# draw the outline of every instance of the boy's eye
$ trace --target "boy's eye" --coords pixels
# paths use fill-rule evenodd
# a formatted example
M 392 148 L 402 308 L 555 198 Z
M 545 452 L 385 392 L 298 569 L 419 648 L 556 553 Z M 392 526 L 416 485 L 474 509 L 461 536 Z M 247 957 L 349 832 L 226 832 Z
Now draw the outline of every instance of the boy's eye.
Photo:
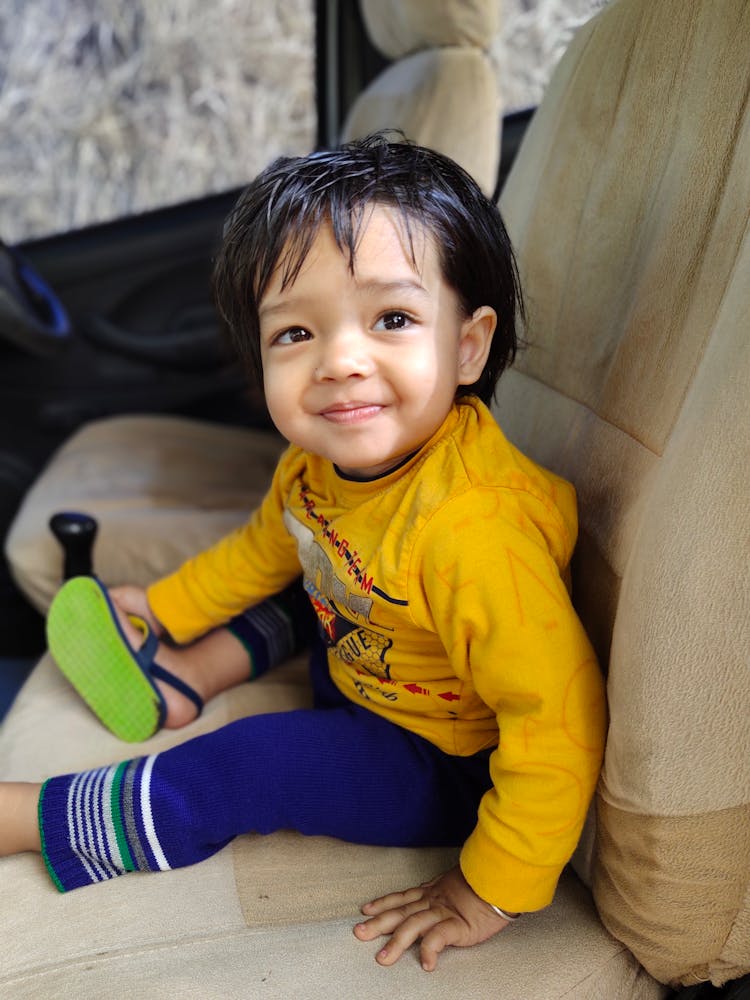
M 279 334 L 275 339 L 275 343 L 284 345 L 289 344 L 294 344 L 302 342 L 310 338 L 310 332 L 300 327 L 291 327 Z
M 404 328 L 411 322 L 410 318 L 404 311 L 394 310 L 383 314 L 373 327 L 377 330 L 399 330 Z

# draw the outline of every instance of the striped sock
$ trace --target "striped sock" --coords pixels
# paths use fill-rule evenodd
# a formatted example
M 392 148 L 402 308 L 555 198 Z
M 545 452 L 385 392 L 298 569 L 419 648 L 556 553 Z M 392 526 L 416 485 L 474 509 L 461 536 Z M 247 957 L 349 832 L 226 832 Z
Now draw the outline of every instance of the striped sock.
M 227 627 L 243 644 L 251 658 L 251 680 L 259 677 L 271 667 L 283 661 L 304 647 L 310 635 L 312 612 L 309 600 L 298 582 L 279 594 L 247 610 L 230 621 Z
M 39 820 L 44 861 L 55 884 L 61 892 L 85 885 L 109 880 L 130 871 L 167 870 L 171 868 L 155 830 L 151 809 L 150 788 L 151 773 L 157 754 L 114 765 L 48 780 L 43 786 L 39 803 Z

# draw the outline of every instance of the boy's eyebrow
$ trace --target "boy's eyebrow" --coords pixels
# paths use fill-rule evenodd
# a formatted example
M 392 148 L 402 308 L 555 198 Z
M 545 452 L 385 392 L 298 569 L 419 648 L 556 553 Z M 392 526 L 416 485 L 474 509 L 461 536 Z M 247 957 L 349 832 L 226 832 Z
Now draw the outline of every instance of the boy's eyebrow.
M 417 291 L 426 295 L 428 294 L 427 290 L 418 278 L 416 277 L 391 280 L 381 280 L 377 278 L 372 278 L 361 282 L 357 280 L 357 284 L 360 289 L 367 292 L 371 291 L 382 292 Z
M 381 280 L 377 278 L 371 278 L 364 281 L 357 281 L 358 289 L 366 293 L 393 294 L 408 292 L 416 292 L 426 297 L 430 294 L 417 277 L 392 280 Z M 313 299 L 307 296 L 303 298 L 296 297 L 292 294 L 284 294 L 277 302 L 265 305 L 261 303 L 258 310 L 259 317 L 264 317 L 290 309 L 300 308 L 319 300 L 317 296 Z

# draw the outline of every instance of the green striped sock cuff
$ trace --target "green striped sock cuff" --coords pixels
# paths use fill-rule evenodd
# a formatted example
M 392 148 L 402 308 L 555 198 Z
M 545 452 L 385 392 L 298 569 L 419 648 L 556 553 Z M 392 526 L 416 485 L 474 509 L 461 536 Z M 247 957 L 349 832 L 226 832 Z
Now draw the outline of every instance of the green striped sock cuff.
M 43 786 L 39 804 L 39 819 L 44 861 L 55 884 L 60 891 L 108 880 L 130 871 L 141 870 L 162 870 L 170 868 L 153 825 L 150 802 L 150 779 L 156 755 L 110 766 L 51 779 Z

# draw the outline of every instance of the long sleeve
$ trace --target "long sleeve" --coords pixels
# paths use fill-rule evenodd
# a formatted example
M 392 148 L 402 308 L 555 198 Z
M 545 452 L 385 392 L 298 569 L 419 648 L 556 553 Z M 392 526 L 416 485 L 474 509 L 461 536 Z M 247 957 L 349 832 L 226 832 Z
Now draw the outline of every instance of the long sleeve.
M 246 523 L 208 549 L 185 562 L 176 572 L 151 585 L 147 592 L 150 605 L 155 615 L 177 642 L 187 642 L 226 622 L 250 606 L 279 591 L 301 572 L 296 543 L 285 526 L 283 518 L 286 496 L 299 460 L 299 449 L 288 449 L 280 460 L 270 488 L 261 505 Z
M 424 616 L 424 625 L 438 632 L 457 677 L 470 684 L 497 719 L 500 742 L 489 763 L 493 785 L 481 802 L 477 826 L 463 847 L 460 864 L 467 880 L 481 898 L 509 910 L 533 910 L 550 903 L 561 871 L 575 848 L 600 768 L 605 718 L 603 683 L 592 649 L 573 609 L 562 577 L 572 545 L 557 507 L 523 490 L 475 487 L 446 504 L 427 525 L 419 544 L 421 599 L 410 600 L 412 611 Z

